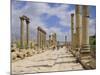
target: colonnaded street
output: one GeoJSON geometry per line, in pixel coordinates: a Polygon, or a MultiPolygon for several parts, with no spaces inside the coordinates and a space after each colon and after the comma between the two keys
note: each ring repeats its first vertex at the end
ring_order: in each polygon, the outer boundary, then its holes
{"type": "MultiPolygon", "coordinates": [[[[90,9],[88,5],[75,5],[74,8],[75,9],[73,13],[67,14],[71,17],[66,18],[66,19],[70,18],[70,27],[67,28],[67,26],[64,28],[66,28],[66,32],[63,28],[59,32],[55,30],[55,29],[52,24],[52,26],[54,30],[50,30],[50,32],[47,31],[51,28],[46,29],[44,26],[38,25],[38,26],[34,28],[34,24],[35,25],[32,21],[31,17],[23,13],[19,18],[17,16],[17,19],[19,19],[19,29],[20,31],[16,33],[20,34],[18,40],[16,34],[14,34],[16,38],[16,40],[12,40],[11,45],[11,63],[12,69],[11,67],[12,73],[13,74],[23,74],[21,75],[28,73],[38,73],[45,72],[66,71],[81,70],[85,70],[96,69],[96,35],[95,33],[92,35],[89,34],[90,28],[89,29],[90,23],[90,19],[91,15],[90,14],[91,12],[89,11],[90,9]],[[31,29],[30,25],[31,26],[33,26],[32,31],[32,32],[30,31],[31,29]],[[61,33],[60,32],[62,32],[63,31],[67,33],[69,34],[61,33]],[[70,32],[67,31],[70,30],[70,32]],[[35,28],[35,32],[34,30],[35,28]],[[60,34],[60,36],[58,35],[60,34]]],[[[52,22],[58,22],[56,20],[52,22]]],[[[57,24],[56,28],[58,26],[57,24]]],[[[49,23],[51,23],[50,21],[49,23]]]]}
{"type": "Polygon", "coordinates": [[[58,51],[57,49],[53,50],[48,50],[40,54],[37,54],[31,57],[26,57],[25,59],[17,61],[12,63],[12,70],[13,74],[17,74],[21,73],[19,74],[28,73],[33,73],[46,72],[61,71],[76,70],[83,70],[83,69],[82,65],[78,62],[77,61],[76,59],[67,48],[63,47],[64,48],[60,48],[58,51]]]}

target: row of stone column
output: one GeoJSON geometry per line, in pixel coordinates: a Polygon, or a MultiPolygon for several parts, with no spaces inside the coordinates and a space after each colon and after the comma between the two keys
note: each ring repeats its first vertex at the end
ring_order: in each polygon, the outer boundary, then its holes
{"type": "Polygon", "coordinates": [[[46,32],[40,27],[38,27],[37,30],[37,40],[38,48],[43,49],[47,48],[46,47],[46,32]]]}
{"type": "MultiPolygon", "coordinates": [[[[30,22],[28,17],[23,15],[23,16],[20,17],[21,24],[20,31],[20,47],[21,49],[25,48],[25,44],[26,42],[26,48],[29,48],[29,24],[30,22]],[[24,30],[24,22],[26,22],[26,40],[25,42],[24,30]]],[[[37,30],[37,40],[38,48],[43,49],[46,47],[46,32],[40,27],[38,27],[37,30]]]]}
{"type": "Polygon", "coordinates": [[[81,5],[76,5],[75,9],[75,13],[76,17],[75,15],[76,21],[76,33],[74,29],[75,25],[74,27],[75,23],[74,25],[74,14],[71,14],[71,28],[72,42],[72,49],[76,50],[80,50],[80,53],[89,52],[90,52],[89,41],[89,15],[88,6],[87,5],[79,6],[81,5]],[[82,10],[82,14],[81,12],[82,10]]]}
{"type": "Polygon", "coordinates": [[[30,22],[28,17],[23,15],[23,16],[20,17],[21,25],[20,29],[21,27],[20,32],[20,48],[24,49],[22,48],[26,47],[24,45],[25,40],[24,42],[24,23],[26,20],[26,45],[27,47],[25,48],[29,48],[29,24],[30,22]]]}

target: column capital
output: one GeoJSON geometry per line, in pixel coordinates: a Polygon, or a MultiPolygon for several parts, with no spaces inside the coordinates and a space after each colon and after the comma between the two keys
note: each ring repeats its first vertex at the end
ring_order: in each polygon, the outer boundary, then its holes
{"type": "Polygon", "coordinates": [[[89,13],[88,6],[87,5],[83,5],[82,7],[83,17],[85,17],[89,18],[89,13]]]}
{"type": "Polygon", "coordinates": [[[77,13],[75,14],[80,14],[80,5],[76,5],[76,7],[74,8],[76,8],[75,12],[77,13]]]}
{"type": "Polygon", "coordinates": [[[20,16],[20,20],[24,20],[24,19],[23,15],[21,18],[20,16]]]}
{"type": "Polygon", "coordinates": [[[74,14],[74,13],[72,13],[71,15],[73,18],[74,14]]]}
{"type": "Polygon", "coordinates": [[[43,32],[45,35],[46,33],[41,27],[37,27],[38,30],[43,32]]]}
{"type": "Polygon", "coordinates": [[[26,21],[26,24],[29,24],[30,22],[28,18],[26,21]]]}

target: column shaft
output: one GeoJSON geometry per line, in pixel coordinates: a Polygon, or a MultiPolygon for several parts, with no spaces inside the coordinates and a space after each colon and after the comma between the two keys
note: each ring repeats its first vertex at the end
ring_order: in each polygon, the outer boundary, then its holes
{"type": "Polygon", "coordinates": [[[78,5],[76,5],[75,14],[76,12],[76,34],[77,38],[76,41],[77,39],[76,46],[78,48],[80,48],[81,43],[81,39],[80,41],[81,37],[80,33],[81,35],[80,26],[81,28],[80,24],[81,26],[80,19],[80,6],[78,5]]]}
{"type": "Polygon", "coordinates": [[[37,43],[39,49],[40,47],[40,32],[38,28],[37,29],[37,43]]]}
{"type": "Polygon", "coordinates": [[[89,46],[89,26],[88,22],[89,24],[89,19],[88,6],[84,5],[83,7],[82,5],[82,15],[83,13],[82,18],[82,46],[83,50],[89,50],[90,49],[89,46]]]}
{"type": "Polygon", "coordinates": [[[39,43],[38,41],[39,45],[39,49],[41,46],[41,34],[39,29],[39,43]]]}
{"type": "Polygon", "coordinates": [[[67,36],[65,36],[65,46],[67,46],[67,36]]]}
{"type": "Polygon", "coordinates": [[[77,40],[76,33],[73,33],[73,47],[75,50],[76,47],[76,43],[77,41],[76,38],[77,40]]]}
{"type": "Polygon", "coordinates": [[[49,47],[51,47],[51,35],[49,35],[49,47]]]}
{"type": "Polygon", "coordinates": [[[20,44],[21,48],[24,48],[24,20],[21,16],[20,18],[21,23],[20,32],[20,44]]]}
{"type": "Polygon", "coordinates": [[[82,23],[82,29],[83,27],[82,33],[83,41],[82,39],[82,44],[89,44],[89,37],[88,32],[89,34],[88,29],[89,29],[88,26],[88,15],[89,17],[88,12],[87,6],[83,6],[83,13],[82,20],[83,18],[82,23]]]}
{"type": "Polygon", "coordinates": [[[44,34],[44,46],[46,49],[46,34],[44,34]]]}
{"type": "Polygon", "coordinates": [[[27,48],[29,48],[29,21],[27,19],[26,24],[27,24],[26,29],[26,38],[27,42],[26,40],[27,48]]]}
{"type": "Polygon", "coordinates": [[[74,14],[71,14],[71,38],[72,36],[71,40],[72,38],[71,44],[73,50],[73,46],[74,42],[73,41],[74,37],[73,39],[74,31],[74,14]]]}

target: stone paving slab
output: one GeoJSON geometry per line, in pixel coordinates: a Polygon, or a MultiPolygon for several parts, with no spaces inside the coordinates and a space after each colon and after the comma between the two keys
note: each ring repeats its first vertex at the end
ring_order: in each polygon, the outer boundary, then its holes
{"type": "Polygon", "coordinates": [[[61,56],[61,54],[57,57],[73,57],[73,55],[71,54],[62,54],[61,56]]]}
{"type": "Polygon", "coordinates": [[[70,58],[59,58],[56,60],[56,64],[59,63],[71,63],[76,62],[76,60],[73,56],[73,59],[72,57],[70,58]]]}
{"type": "Polygon", "coordinates": [[[65,71],[70,70],[82,70],[83,69],[81,65],[80,64],[70,63],[63,63],[61,64],[57,64],[53,66],[52,71],[54,70],[55,71],[62,71],[67,70],[65,71]]]}
{"type": "Polygon", "coordinates": [[[12,64],[12,72],[13,74],[17,74],[21,73],[19,74],[28,73],[32,73],[47,72],[61,71],[76,70],[82,70],[83,68],[80,63],[76,63],[76,58],[68,51],[65,50],[67,49],[63,49],[63,48],[59,50],[49,50],[43,53],[34,55],[35,56],[25,58],[25,59],[17,61],[13,63],[12,64]]]}

